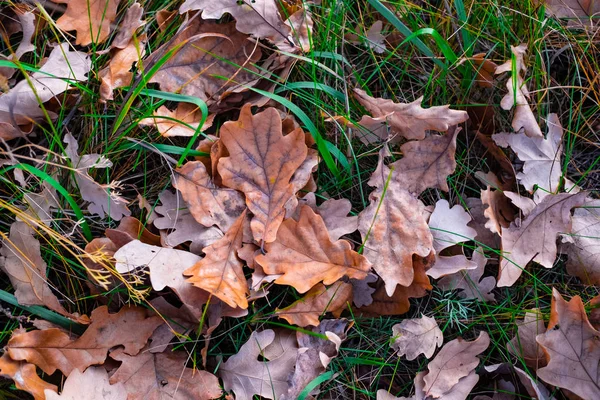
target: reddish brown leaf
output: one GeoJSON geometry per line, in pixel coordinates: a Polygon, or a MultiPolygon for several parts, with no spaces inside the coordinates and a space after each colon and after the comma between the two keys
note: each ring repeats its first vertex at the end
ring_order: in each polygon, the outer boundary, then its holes
{"type": "Polygon", "coordinates": [[[16,388],[29,392],[33,396],[35,400],[42,400],[47,399],[43,391],[48,390],[56,392],[58,390],[57,386],[53,385],[42,380],[37,374],[35,365],[21,361],[13,361],[6,352],[0,359],[0,376],[14,380],[16,388]]]}
{"type": "Polygon", "coordinates": [[[102,43],[108,38],[111,25],[116,18],[117,10],[120,0],[52,0],[56,3],[68,4],[65,13],[55,22],[60,29],[67,31],[75,30],[77,33],[76,44],[85,46],[94,43],[102,43]]]}

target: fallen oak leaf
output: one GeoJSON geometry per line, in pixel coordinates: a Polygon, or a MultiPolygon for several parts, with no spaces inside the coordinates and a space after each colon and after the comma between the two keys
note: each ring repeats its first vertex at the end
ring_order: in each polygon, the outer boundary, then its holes
{"type": "Polygon", "coordinates": [[[600,244],[598,240],[600,236],[600,217],[597,201],[592,201],[585,204],[584,207],[576,209],[572,218],[572,231],[569,237],[573,243],[568,243],[566,252],[568,256],[567,263],[567,270],[569,274],[576,276],[586,285],[600,285],[600,244]]]}
{"type": "Polygon", "coordinates": [[[6,352],[0,359],[0,376],[13,380],[17,388],[29,392],[34,398],[34,400],[46,400],[45,389],[51,392],[55,392],[58,390],[57,386],[46,382],[38,376],[35,365],[21,361],[15,361],[11,359],[9,355],[6,352]]]}
{"type": "Polygon", "coordinates": [[[228,121],[220,128],[221,139],[230,155],[219,160],[218,169],[224,185],[241,191],[245,194],[247,207],[254,215],[251,222],[251,227],[254,238],[257,242],[267,243],[275,241],[279,227],[285,215],[285,205],[295,195],[296,189],[291,182],[292,176],[306,159],[308,150],[305,141],[305,134],[300,127],[283,136],[281,117],[274,107],[252,116],[251,106],[247,104],[241,109],[238,121],[228,121]]]}
{"type": "Polygon", "coordinates": [[[309,290],[304,297],[298,300],[289,306],[282,309],[277,309],[275,315],[293,325],[304,327],[311,325],[316,326],[320,325],[319,317],[330,311],[335,317],[339,317],[351,300],[353,289],[351,284],[339,281],[328,287],[319,283],[309,290]]]}
{"type": "Polygon", "coordinates": [[[600,12],[600,7],[598,3],[593,1],[565,0],[545,0],[544,4],[546,8],[546,15],[554,16],[557,18],[568,18],[567,27],[578,28],[587,28],[592,29],[595,24],[596,20],[594,16],[600,12]]]}
{"type": "Polygon", "coordinates": [[[600,398],[600,332],[593,328],[588,320],[582,300],[579,296],[575,296],[569,302],[565,301],[558,291],[554,287],[551,308],[551,316],[546,333],[536,336],[537,343],[541,345],[548,361],[548,365],[538,370],[537,374],[540,379],[552,385],[567,389],[583,399],[590,400],[600,398]]]}
{"type": "Polygon", "coordinates": [[[264,248],[267,253],[256,256],[255,262],[262,266],[266,273],[272,275],[282,275],[274,281],[278,284],[294,286],[300,293],[304,293],[321,281],[326,285],[332,284],[344,276],[357,279],[364,279],[371,267],[371,263],[364,257],[351,249],[350,243],[344,240],[332,242],[321,217],[317,215],[307,206],[302,206],[299,220],[287,219],[281,224],[275,241],[271,243],[266,243],[264,248]]]}
{"type": "MultiPolygon", "coordinates": [[[[338,240],[343,236],[355,232],[358,228],[358,216],[348,216],[352,208],[351,202],[347,199],[328,199],[317,207],[314,193],[309,193],[299,201],[301,205],[307,205],[322,217],[330,236],[331,240],[338,240]]],[[[301,209],[298,206],[296,213],[301,209]]]]}
{"type": "Polygon", "coordinates": [[[46,400],[126,400],[128,397],[123,384],[119,383],[112,385],[109,383],[108,374],[104,368],[96,367],[89,367],[83,374],[75,369],[66,379],[60,395],[53,391],[46,388],[45,395],[46,400]]]}
{"type": "Polygon", "coordinates": [[[75,30],[77,34],[75,44],[85,46],[94,43],[98,44],[104,42],[109,36],[111,24],[115,21],[118,7],[120,0],[89,0],[85,1],[77,0],[52,0],[53,2],[61,4],[68,4],[65,13],[56,21],[56,25],[61,29],[65,31],[70,31],[75,30]]]}
{"type": "Polygon", "coordinates": [[[441,346],[443,342],[443,334],[434,318],[422,315],[422,318],[406,319],[392,327],[393,336],[390,346],[396,351],[399,357],[406,355],[406,359],[410,361],[416,359],[419,354],[424,354],[427,359],[432,357],[437,347],[441,346]]]}
{"type": "Polygon", "coordinates": [[[480,301],[494,301],[495,297],[491,292],[495,287],[496,281],[494,277],[486,277],[482,279],[487,261],[482,248],[478,247],[473,253],[471,261],[476,267],[472,269],[466,269],[450,275],[444,276],[438,283],[438,287],[443,290],[452,290],[459,289],[458,297],[465,299],[477,299],[480,301]]]}
{"type": "Polygon", "coordinates": [[[543,317],[539,309],[534,308],[526,311],[523,321],[517,321],[518,331],[517,335],[510,340],[506,347],[509,352],[523,360],[527,366],[537,369],[546,365],[546,361],[544,352],[542,348],[536,341],[537,336],[546,332],[546,328],[544,322],[543,317]]]}
{"type": "MultiPolygon", "coordinates": [[[[202,114],[196,105],[188,103],[179,103],[176,109],[173,112],[166,107],[162,106],[155,110],[152,117],[146,118],[139,121],[139,125],[155,126],[156,128],[163,137],[189,137],[194,136],[201,121],[202,114]]],[[[202,132],[211,127],[214,118],[214,114],[210,114],[207,118],[200,131],[202,132]]]]}

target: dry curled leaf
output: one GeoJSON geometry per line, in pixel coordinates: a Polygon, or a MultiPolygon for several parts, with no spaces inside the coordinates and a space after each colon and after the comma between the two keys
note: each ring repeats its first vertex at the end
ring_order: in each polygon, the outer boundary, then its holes
{"type": "Polygon", "coordinates": [[[472,269],[468,269],[443,277],[438,283],[438,287],[443,290],[452,290],[459,289],[458,297],[466,299],[477,299],[480,301],[494,301],[496,297],[490,292],[495,288],[496,281],[494,277],[486,277],[482,279],[487,261],[482,248],[478,247],[473,253],[471,261],[476,267],[472,269]]]}
{"type": "Polygon", "coordinates": [[[443,334],[434,318],[422,315],[422,318],[406,319],[392,327],[393,336],[392,337],[391,347],[396,351],[399,357],[406,355],[406,360],[413,360],[417,358],[419,354],[424,354],[427,359],[432,357],[437,347],[441,346],[443,342],[443,334]]]}
{"type": "Polygon", "coordinates": [[[546,365],[545,355],[541,347],[536,341],[537,336],[547,331],[544,322],[543,317],[539,309],[526,310],[526,312],[523,320],[517,322],[518,329],[517,334],[507,345],[507,350],[511,353],[523,359],[526,365],[535,369],[546,365]]]}
{"type": "Polygon", "coordinates": [[[244,226],[246,222],[246,211],[244,211],[223,237],[207,247],[203,249],[204,258],[183,272],[185,276],[192,276],[186,281],[214,295],[230,306],[244,309],[248,307],[248,302],[247,298],[249,293],[248,286],[242,269],[243,265],[236,252],[242,247],[242,241],[244,226]]]}
{"type": "Polygon", "coordinates": [[[271,329],[259,332],[253,332],[248,340],[240,349],[238,353],[232,356],[220,365],[218,373],[223,380],[225,390],[234,392],[237,400],[251,400],[255,394],[268,399],[277,399],[288,390],[287,377],[294,368],[297,352],[297,345],[294,340],[289,340],[275,352],[271,355],[265,351],[276,339],[276,332],[271,329]],[[258,361],[258,356],[262,356],[265,360],[258,361]]]}
{"type": "Polygon", "coordinates": [[[224,233],[229,229],[245,208],[243,196],[235,190],[227,188],[217,187],[213,182],[209,176],[204,165],[198,161],[191,161],[176,170],[177,179],[174,185],[179,191],[186,202],[192,215],[197,222],[207,227],[214,225],[218,226],[224,233]]]}
{"type": "MultiPolygon", "coordinates": [[[[166,107],[162,106],[155,110],[152,117],[146,118],[139,121],[139,125],[146,125],[155,126],[156,128],[163,137],[192,137],[196,132],[201,120],[202,114],[196,105],[188,103],[179,103],[176,109],[173,112],[166,107]]],[[[212,126],[212,121],[215,115],[209,115],[207,119],[202,126],[200,131],[204,131],[212,126]]]]}
{"type": "Polygon", "coordinates": [[[154,353],[147,351],[143,351],[134,356],[127,355],[122,349],[116,349],[110,353],[110,357],[122,363],[110,377],[110,384],[122,383],[127,393],[127,400],[157,400],[162,399],[185,400],[206,400],[219,398],[222,393],[217,377],[206,371],[200,371],[185,367],[188,360],[186,352],[174,352],[168,350],[162,353],[154,353]]]}
{"type": "Polygon", "coordinates": [[[408,142],[401,146],[401,150],[403,154],[403,158],[391,164],[390,167],[397,171],[393,176],[393,180],[399,182],[405,190],[416,195],[420,195],[426,188],[438,188],[444,191],[448,192],[447,176],[455,171],[456,165],[455,155],[456,149],[456,139],[460,128],[455,127],[447,132],[445,136],[433,135],[428,137],[423,140],[408,142]]]}
{"type": "Polygon", "coordinates": [[[251,106],[247,103],[241,110],[238,121],[227,121],[220,129],[221,140],[226,147],[230,156],[219,159],[218,170],[226,186],[242,191],[246,197],[246,204],[253,215],[251,227],[254,238],[257,242],[273,242],[285,214],[285,205],[295,194],[296,190],[291,182],[292,176],[306,159],[308,150],[305,141],[305,134],[299,127],[283,137],[281,117],[274,107],[252,116],[251,106]]]}
{"type": "Polygon", "coordinates": [[[363,116],[359,124],[371,131],[360,139],[367,144],[376,141],[382,140],[394,143],[399,141],[403,137],[409,139],[425,139],[427,129],[445,133],[450,127],[468,120],[468,116],[466,111],[451,110],[448,106],[438,106],[425,109],[421,107],[422,97],[411,103],[394,103],[393,101],[380,98],[373,98],[360,89],[354,89],[354,96],[373,116],[363,116]]]}
{"type": "Polygon", "coordinates": [[[120,383],[112,385],[109,383],[108,374],[104,368],[96,367],[91,367],[86,369],[84,374],[75,369],[66,379],[60,395],[53,391],[48,389],[45,390],[46,400],[124,400],[128,399],[124,386],[120,383]]]}
{"type": "Polygon", "coordinates": [[[77,35],[75,44],[85,46],[94,43],[98,44],[104,42],[109,36],[111,25],[116,19],[117,10],[120,0],[52,0],[53,2],[67,5],[65,12],[55,23],[61,29],[67,31],[76,31],[77,35]]]}
{"type": "Polygon", "coordinates": [[[52,374],[58,369],[68,377],[75,368],[81,371],[91,365],[103,363],[109,350],[116,346],[124,346],[124,350],[127,354],[135,355],[145,346],[146,342],[155,329],[164,322],[158,317],[146,317],[145,309],[138,307],[123,307],[118,313],[109,314],[106,306],[102,306],[95,309],[91,315],[91,324],[80,338],[73,339],[66,333],[59,329],[55,328],[25,332],[16,331],[8,342],[6,349],[9,356],[15,361],[26,361],[36,365],[48,374],[52,374]]]}
{"type": "Polygon", "coordinates": [[[574,194],[562,193],[555,195],[547,195],[531,212],[523,221],[517,219],[508,229],[503,230],[502,243],[503,258],[500,266],[498,282],[498,287],[512,286],[517,280],[529,262],[533,261],[547,268],[552,268],[557,255],[557,247],[556,242],[558,233],[571,233],[571,210],[584,204],[586,196],[585,192],[574,194]]]}
{"type": "Polygon", "coordinates": [[[424,389],[426,395],[438,398],[449,392],[463,378],[468,376],[472,373],[479,363],[477,356],[487,349],[490,343],[489,335],[485,332],[481,331],[477,339],[469,342],[459,338],[445,344],[438,354],[428,365],[428,372],[424,379],[425,384],[424,389]]]}
{"type": "Polygon", "coordinates": [[[357,279],[364,279],[372,266],[367,259],[352,249],[350,243],[344,240],[332,242],[321,217],[317,215],[307,206],[302,206],[299,220],[287,219],[281,224],[275,242],[265,244],[266,255],[259,255],[254,259],[262,267],[267,274],[282,275],[274,281],[278,284],[290,285],[297,289],[300,293],[304,293],[321,281],[326,285],[330,285],[344,276],[357,279]]]}
{"type": "Polygon", "coordinates": [[[557,290],[553,288],[553,296],[551,310],[551,317],[546,332],[537,336],[536,341],[542,346],[549,364],[537,371],[538,377],[549,384],[567,389],[586,400],[592,400],[600,398],[600,332],[593,328],[589,322],[582,300],[579,296],[575,296],[569,302],[565,301],[557,290]]]}
{"type": "Polygon", "coordinates": [[[51,392],[55,392],[59,389],[55,385],[48,383],[41,379],[37,374],[35,365],[21,361],[15,361],[11,359],[9,355],[6,352],[0,359],[0,376],[13,380],[17,388],[29,392],[34,398],[34,400],[43,400],[47,398],[44,393],[46,389],[51,392]]]}
{"type": "Polygon", "coordinates": [[[113,166],[110,160],[99,154],[78,155],[78,141],[68,132],[63,140],[67,145],[65,149],[65,153],[70,160],[75,170],[75,179],[79,188],[82,197],[85,201],[89,202],[88,209],[90,213],[98,215],[103,219],[107,214],[114,220],[119,221],[124,216],[129,216],[131,213],[127,206],[127,201],[120,196],[116,191],[118,184],[116,181],[108,185],[100,184],[93,180],[88,171],[91,168],[104,168],[113,166]]]}
{"type": "Polygon", "coordinates": [[[276,311],[276,315],[280,318],[285,319],[288,323],[304,327],[311,325],[317,327],[320,323],[319,317],[330,311],[335,317],[339,317],[352,299],[352,284],[339,281],[328,287],[319,283],[306,293],[305,296],[287,307],[276,311]]]}

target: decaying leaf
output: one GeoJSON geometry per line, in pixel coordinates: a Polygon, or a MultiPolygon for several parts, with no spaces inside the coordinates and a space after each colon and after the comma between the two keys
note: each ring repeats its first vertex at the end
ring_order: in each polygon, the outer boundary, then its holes
{"type": "Polygon", "coordinates": [[[117,314],[109,314],[106,306],[102,306],[95,309],[91,315],[91,324],[81,337],[74,339],[60,329],[54,328],[26,332],[16,331],[10,339],[6,348],[8,354],[14,361],[26,361],[36,365],[48,374],[52,374],[58,369],[68,377],[74,369],[81,371],[91,365],[103,363],[109,350],[116,346],[124,346],[124,350],[127,354],[135,355],[145,346],[146,342],[155,329],[164,322],[158,317],[146,317],[145,309],[138,307],[123,307],[117,314]]]}
{"type": "MultiPolygon", "coordinates": [[[[14,53],[8,55],[7,59],[15,61],[16,60],[20,60],[24,54],[35,50],[35,45],[31,42],[36,32],[36,14],[32,11],[20,9],[19,7],[15,7],[13,10],[19,22],[18,24],[23,36],[17,47],[14,51],[14,53]]],[[[13,76],[17,69],[5,67],[0,67],[0,80],[7,79],[13,76]]],[[[3,26],[0,30],[5,31],[6,21],[2,21],[3,26]]],[[[7,37],[9,37],[10,33],[6,31],[7,37]]],[[[3,81],[0,86],[4,85],[3,81]]]]}
{"type": "Polygon", "coordinates": [[[110,160],[99,154],[78,155],[78,141],[68,132],[63,139],[66,144],[65,153],[70,160],[75,170],[75,179],[79,187],[82,198],[90,203],[87,209],[93,214],[99,215],[103,219],[107,214],[114,220],[118,221],[124,216],[129,216],[131,213],[127,207],[127,201],[121,197],[116,191],[118,184],[116,181],[108,185],[100,184],[93,180],[88,171],[91,168],[105,168],[113,166],[110,160]]]}
{"type": "Polygon", "coordinates": [[[262,267],[267,274],[281,275],[274,283],[294,286],[301,294],[306,292],[321,281],[328,286],[344,276],[357,279],[364,279],[371,267],[371,263],[364,257],[352,249],[350,243],[344,240],[332,242],[322,219],[307,206],[302,206],[299,220],[287,219],[280,225],[275,242],[265,244],[266,255],[259,255],[254,259],[262,267]]]}
{"type": "Polygon", "coordinates": [[[351,279],[350,282],[353,287],[353,302],[356,307],[361,307],[370,305],[374,301],[372,296],[376,289],[369,284],[374,283],[379,279],[377,275],[373,273],[369,273],[366,278],[359,280],[355,279],[351,279]]]}
{"type": "Polygon", "coordinates": [[[571,210],[584,204],[587,195],[584,191],[576,194],[562,193],[554,195],[547,195],[542,200],[524,220],[517,219],[509,228],[503,231],[502,242],[503,259],[500,266],[498,282],[498,287],[510,286],[515,283],[529,262],[533,261],[547,268],[552,268],[557,255],[557,248],[556,241],[558,233],[571,233],[571,210]]]}
{"type": "Polygon", "coordinates": [[[506,191],[492,190],[489,185],[486,190],[481,190],[481,201],[486,208],[483,210],[483,214],[487,220],[484,226],[492,232],[502,236],[502,230],[509,227],[514,218],[516,211],[509,198],[505,195],[506,191]]]}
{"type": "Polygon", "coordinates": [[[187,354],[183,352],[166,351],[161,353],[154,353],[147,351],[143,351],[134,356],[127,355],[122,349],[116,349],[110,353],[110,357],[122,363],[119,367],[110,377],[110,383],[115,384],[119,383],[123,385],[127,393],[127,400],[157,400],[162,399],[185,400],[189,399],[206,400],[219,398],[222,394],[217,377],[208,372],[195,370],[186,367],[188,359],[187,354]]]}
{"type": "Polygon", "coordinates": [[[5,257],[4,262],[0,264],[1,269],[8,275],[11,283],[15,290],[15,296],[20,305],[41,305],[82,323],[90,322],[85,318],[77,317],[67,311],[60,303],[58,299],[51,290],[46,273],[48,267],[41,254],[40,243],[34,236],[34,230],[24,222],[16,222],[11,224],[9,236],[3,240],[0,250],[0,255],[5,257]]]}
{"type": "Polygon", "coordinates": [[[294,325],[305,327],[310,325],[317,326],[320,324],[319,317],[330,311],[335,317],[339,317],[352,299],[352,284],[339,281],[328,287],[319,283],[306,293],[304,297],[285,308],[276,310],[276,315],[294,325]]]}
{"type": "Polygon", "coordinates": [[[443,342],[443,334],[434,318],[423,315],[421,318],[407,319],[403,320],[400,324],[396,324],[392,328],[393,333],[391,346],[397,353],[399,357],[406,355],[407,360],[413,360],[417,358],[419,354],[424,354],[427,359],[432,357],[437,347],[441,346],[443,342]]]}
{"type": "MultiPolygon", "coordinates": [[[[215,102],[230,90],[239,85],[250,84],[257,79],[258,70],[253,64],[261,58],[261,50],[248,40],[248,36],[237,31],[233,23],[219,24],[212,22],[196,19],[186,28],[177,34],[175,38],[157,50],[155,54],[160,55],[183,43],[182,47],[172,55],[169,59],[149,81],[159,83],[162,90],[175,93],[179,93],[197,97],[211,104],[215,102]],[[229,80],[222,80],[217,76],[234,77],[229,80]]],[[[147,63],[154,61],[151,57],[147,63]]],[[[212,4],[221,4],[220,1],[212,4]]]]}
{"type": "Polygon", "coordinates": [[[438,287],[443,290],[450,290],[459,289],[458,297],[466,299],[477,299],[480,301],[495,301],[495,296],[490,292],[495,288],[496,281],[494,277],[486,277],[482,279],[487,261],[482,248],[478,247],[473,253],[471,261],[476,267],[473,269],[468,269],[443,277],[438,283],[438,287]]]}
{"type": "Polygon", "coordinates": [[[204,249],[205,257],[188,269],[184,271],[184,275],[191,276],[187,281],[219,298],[231,307],[239,307],[243,309],[248,307],[247,297],[249,293],[248,286],[242,269],[243,265],[236,252],[241,248],[244,226],[246,219],[246,211],[244,211],[223,237],[204,249]]]}
{"type": "MultiPolygon", "coordinates": [[[[511,49],[514,59],[514,64],[516,68],[516,82],[513,81],[512,74],[508,79],[506,85],[508,92],[501,101],[500,105],[505,110],[509,110],[516,106],[515,112],[513,117],[512,126],[516,133],[523,129],[526,136],[543,138],[543,135],[534,115],[528,103],[530,97],[523,75],[527,73],[527,68],[525,64],[524,57],[527,50],[527,44],[524,43],[515,47],[511,45],[511,49]]],[[[513,71],[513,60],[512,58],[496,68],[495,74],[513,71]]]]}
{"type": "Polygon", "coordinates": [[[220,128],[221,140],[229,152],[229,156],[219,159],[218,170],[226,186],[242,191],[245,195],[248,208],[254,215],[251,222],[251,227],[254,238],[257,242],[273,242],[285,214],[285,204],[296,194],[291,178],[307,157],[307,147],[305,143],[305,134],[299,127],[283,137],[282,130],[281,117],[275,109],[271,108],[252,116],[251,106],[247,103],[241,110],[238,121],[228,121],[220,128]]]}
{"type": "Polygon", "coordinates": [[[532,194],[536,185],[545,192],[555,193],[558,189],[562,173],[561,157],[562,153],[562,138],[563,130],[559,120],[557,114],[549,114],[547,119],[548,129],[548,135],[545,140],[543,136],[529,137],[524,135],[505,133],[499,133],[492,136],[494,141],[500,146],[505,148],[509,146],[524,163],[522,171],[517,174],[517,178],[524,187],[532,194]]]}
{"type": "MultiPolygon", "coordinates": [[[[383,26],[383,22],[379,20],[374,22],[370,28],[365,32],[364,39],[366,39],[366,45],[375,52],[380,54],[384,52],[386,48],[385,43],[385,36],[381,33],[383,26]]],[[[354,44],[361,44],[361,37],[356,34],[351,33],[344,36],[347,41],[354,44]]],[[[355,29],[356,32],[361,32],[362,30],[359,24],[355,29]]]]}
{"type": "Polygon", "coordinates": [[[546,332],[537,336],[536,340],[542,347],[548,360],[548,365],[538,370],[536,375],[544,381],[552,385],[567,389],[584,399],[589,400],[600,398],[600,333],[592,327],[586,314],[582,300],[579,296],[575,296],[569,302],[565,301],[557,290],[553,288],[553,296],[551,308],[551,317],[546,332]]]}
{"type": "Polygon", "coordinates": [[[206,247],[223,236],[223,234],[217,227],[206,227],[197,222],[191,214],[179,191],[173,193],[169,190],[165,190],[159,194],[160,205],[156,206],[153,210],[161,217],[156,217],[153,222],[155,227],[162,230],[169,230],[169,232],[164,240],[163,246],[168,247],[175,247],[186,242],[191,242],[190,247],[190,251],[195,254],[201,254],[203,248],[206,247]]]}
{"type": "Polygon", "coordinates": [[[91,367],[86,369],[83,374],[76,369],[67,377],[60,395],[54,391],[47,389],[45,391],[46,400],[124,400],[128,399],[124,386],[120,383],[112,385],[109,383],[108,374],[104,368],[95,367],[91,367]]]}
{"type": "Polygon", "coordinates": [[[253,332],[247,342],[240,348],[239,352],[231,357],[221,364],[218,373],[223,380],[225,390],[234,392],[237,400],[251,400],[255,394],[268,399],[277,399],[288,390],[287,377],[294,368],[297,352],[297,344],[290,340],[276,352],[269,354],[265,351],[276,339],[276,332],[271,329],[259,332],[253,332]],[[258,361],[259,356],[264,357],[267,361],[258,361]],[[271,354],[274,358],[269,358],[271,354]]]}
{"type": "MultiPolygon", "coordinates": [[[[163,137],[173,137],[178,136],[189,137],[193,136],[196,132],[201,120],[202,114],[196,105],[188,103],[180,103],[174,111],[169,110],[166,106],[161,106],[154,112],[153,117],[143,119],[139,121],[139,125],[154,125],[163,137]]],[[[209,115],[201,129],[201,132],[211,127],[214,115],[209,115]]]]}
{"type": "Polygon", "coordinates": [[[424,379],[425,384],[424,389],[426,395],[438,398],[449,392],[458,384],[460,379],[468,376],[472,373],[479,363],[477,356],[488,348],[490,341],[489,336],[486,332],[481,331],[477,339],[469,342],[459,338],[445,344],[435,358],[428,365],[428,372],[424,379]]]}
{"type": "Polygon", "coordinates": [[[102,43],[108,38],[110,31],[111,25],[116,18],[117,10],[120,0],[51,0],[56,3],[67,4],[66,12],[56,21],[56,25],[61,29],[67,31],[75,30],[77,34],[76,39],[76,45],[86,46],[92,43],[102,43]]]}
{"type": "MultiPolygon", "coordinates": [[[[347,234],[354,232],[358,229],[358,216],[348,216],[352,208],[351,202],[347,199],[328,199],[319,206],[316,205],[316,198],[314,193],[309,193],[300,200],[300,204],[305,204],[309,206],[318,214],[322,217],[330,236],[331,240],[335,241],[347,234]]],[[[301,207],[298,207],[295,212],[298,213],[301,207]]]]}
{"type": "Polygon", "coordinates": [[[243,196],[235,190],[227,188],[216,187],[208,174],[204,165],[198,161],[191,161],[176,170],[177,179],[174,185],[179,191],[186,202],[192,215],[197,222],[207,227],[214,225],[218,226],[223,232],[228,231],[231,226],[243,211],[245,209],[243,196]]]}
{"type": "Polygon", "coordinates": [[[46,389],[50,392],[55,392],[59,389],[55,385],[48,383],[41,379],[37,374],[35,365],[21,361],[15,361],[11,359],[9,355],[6,352],[0,359],[0,376],[14,380],[16,388],[29,392],[34,398],[34,400],[43,400],[47,398],[44,393],[46,389]]]}
{"type": "Polygon", "coordinates": [[[434,135],[428,137],[423,140],[408,142],[400,147],[404,157],[390,165],[396,172],[392,178],[401,184],[404,190],[419,196],[426,188],[438,188],[444,191],[448,192],[447,176],[455,171],[456,165],[455,157],[456,147],[456,138],[461,128],[452,128],[444,136],[434,135]]]}
{"type": "Polygon", "coordinates": [[[585,285],[600,285],[600,212],[597,201],[586,203],[584,207],[576,209],[572,218],[572,232],[569,238],[574,242],[567,245],[567,252],[568,256],[567,265],[567,270],[570,274],[578,277],[585,285]]]}
{"type": "Polygon", "coordinates": [[[367,144],[375,141],[388,140],[392,143],[398,142],[403,137],[409,139],[425,139],[427,130],[445,132],[451,127],[467,120],[468,116],[466,111],[451,110],[448,106],[439,106],[426,109],[421,107],[422,97],[411,103],[394,103],[393,101],[369,96],[362,89],[353,89],[356,98],[373,116],[363,116],[359,124],[370,131],[360,139],[367,144]]]}
{"type": "Polygon", "coordinates": [[[526,364],[530,367],[537,369],[546,365],[545,355],[541,347],[536,341],[537,336],[545,333],[546,329],[542,315],[538,308],[526,311],[523,321],[517,321],[518,334],[507,343],[507,350],[511,353],[523,359],[526,364]]]}
{"type": "Polygon", "coordinates": [[[133,64],[140,61],[145,54],[145,50],[144,46],[147,38],[144,34],[136,41],[132,41],[124,48],[115,50],[111,58],[108,66],[101,70],[99,74],[101,79],[100,95],[103,100],[113,100],[113,90],[130,84],[133,77],[131,70],[133,64]]]}
{"type": "Polygon", "coordinates": [[[593,28],[596,22],[596,17],[600,11],[600,5],[597,1],[582,0],[545,0],[544,3],[546,7],[546,14],[554,16],[558,18],[564,18],[568,19],[567,26],[576,28],[583,27],[593,28]]]}

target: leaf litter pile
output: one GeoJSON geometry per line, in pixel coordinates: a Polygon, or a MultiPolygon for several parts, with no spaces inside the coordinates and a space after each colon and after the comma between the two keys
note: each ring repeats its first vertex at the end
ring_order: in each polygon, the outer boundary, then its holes
{"type": "MultiPolygon", "coordinates": [[[[358,146],[367,146],[374,161],[362,189],[369,194],[364,206],[320,189],[322,176],[340,180],[355,167],[334,146],[331,137],[277,90],[312,49],[314,24],[310,11],[324,5],[298,2],[186,0],[178,6],[148,12],[138,3],[120,4],[118,0],[99,1],[55,0],[44,5],[13,4],[2,7],[2,31],[6,52],[0,68],[0,125],[2,178],[0,267],[8,279],[2,298],[7,322],[0,374],[33,399],[250,399],[257,395],[267,399],[335,398],[327,389],[341,375],[330,370],[343,348],[357,345],[349,338],[362,321],[395,316],[397,323],[385,334],[390,364],[418,362],[411,377],[397,376],[404,386],[382,383],[352,396],[381,399],[427,399],[600,398],[600,318],[593,309],[600,297],[585,304],[578,295],[568,300],[559,290],[539,282],[551,304],[522,310],[502,335],[477,322],[453,340],[443,339],[453,328],[437,321],[433,293],[453,293],[460,301],[485,307],[503,301],[508,290],[532,275],[531,270],[558,268],[557,260],[566,260],[566,273],[588,288],[600,285],[597,199],[565,176],[561,162],[564,132],[558,114],[537,115],[531,107],[527,79],[528,45],[513,46],[511,57],[499,66],[479,55],[458,62],[475,66],[477,85],[485,89],[506,82],[500,107],[511,119],[512,131],[490,134],[480,140],[501,161],[499,169],[472,171],[483,188],[461,198],[448,196],[460,149],[471,126],[468,112],[451,105],[424,107],[422,97],[408,104],[372,95],[367,86],[347,92],[363,111],[356,122],[347,115],[328,115],[326,130],[336,125],[353,134],[358,146]],[[143,158],[159,155],[158,168],[141,174],[133,167],[116,177],[110,175],[123,148],[110,145],[127,137],[125,148],[147,153],[128,163],[144,164],[143,158]],[[42,47],[32,39],[44,29],[55,31],[57,40],[42,47]],[[137,125],[154,135],[155,143],[127,136],[137,125]],[[83,131],[103,128],[109,135],[90,139],[83,131]],[[96,114],[82,99],[96,98],[96,114]],[[511,357],[493,356],[500,345],[511,357]],[[230,335],[237,323],[245,328],[230,335]],[[94,146],[105,153],[86,151],[94,146]],[[410,312],[415,318],[397,317],[410,312]]],[[[380,20],[360,36],[347,34],[347,42],[380,54],[387,50],[380,20]]],[[[547,9],[559,17],[564,8],[547,9]]]]}

